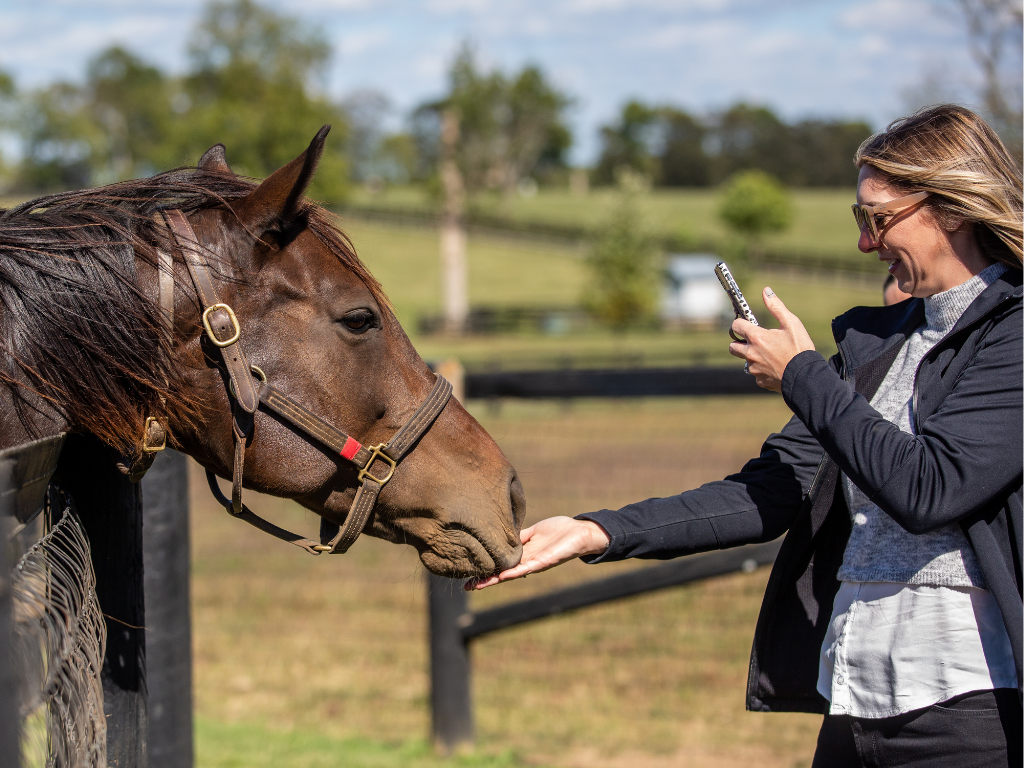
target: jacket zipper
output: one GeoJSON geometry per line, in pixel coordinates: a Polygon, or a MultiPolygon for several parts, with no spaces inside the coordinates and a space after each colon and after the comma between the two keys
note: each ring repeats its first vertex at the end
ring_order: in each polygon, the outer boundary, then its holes
{"type": "Polygon", "coordinates": [[[1005,299],[989,311],[968,325],[955,331],[951,331],[928,350],[919,362],[915,370],[914,383],[912,399],[914,434],[920,434],[920,427],[918,411],[919,389],[919,373],[923,364],[939,346],[956,336],[970,330],[975,326],[988,318],[1009,300],[1005,299]]]}

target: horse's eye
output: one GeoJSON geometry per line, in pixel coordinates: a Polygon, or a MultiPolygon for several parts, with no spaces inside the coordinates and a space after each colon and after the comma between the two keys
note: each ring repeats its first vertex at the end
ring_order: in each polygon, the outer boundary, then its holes
{"type": "Polygon", "coordinates": [[[348,313],[341,318],[341,322],[346,328],[355,333],[362,333],[376,326],[376,319],[373,313],[367,309],[357,309],[348,313]]]}

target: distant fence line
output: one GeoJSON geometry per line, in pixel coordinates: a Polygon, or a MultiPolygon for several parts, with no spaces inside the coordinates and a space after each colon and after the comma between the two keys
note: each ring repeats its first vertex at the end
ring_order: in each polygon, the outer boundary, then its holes
{"type": "MultiPolygon", "coordinates": [[[[471,212],[467,217],[467,229],[472,233],[523,240],[558,243],[571,246],[578,246],[592,238],[595,233],[584,226],[533,221],[519,221],[499,216],[471,212]]],[[[752,265],[770,268],[788,268],[822,277],[869,281],[884,278],[875,259],[843,259],[821,254],[767,250],[753,259],[752,265]]],[[[366,220],[411,227],[436,227],[439,222],[439,215],[428,210],[409,207],[393,207],[358,205],[348,205],[340,213],[366,220]]],[[[667,253],[714,253],[721,250],[721,243],[706,239],[698,240],[670,235],[661,235],[655,239],[667,253]]]]}

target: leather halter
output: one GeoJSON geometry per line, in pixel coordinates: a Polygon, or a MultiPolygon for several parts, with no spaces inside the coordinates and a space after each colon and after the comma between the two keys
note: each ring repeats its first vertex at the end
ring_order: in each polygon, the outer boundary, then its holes
{"type": "MultiPolygon", "coordinates": [[[[439,374],[430,393],[414,414],[388,442],[369,447],[315,415],[270,384],[262,370],[249,364],[240,345],[241,328],[232,308],[219,300],[202,247],[186,217],[179,209],[162,212],[173,242],[182,258],[196,287],[202,310],[202,323],[208,340],[220,350],[229,377],[228,388],[233,418],[234,460],[231,500],[224,496],[212,471],[205,472],[211,491],[228,513],[271,535],[300,547],[313,554],[346,552],[364,529],[382,489],[391,479],[398,464],[432,426],[445,407],[452,393],[452,385],[439,374]],[[246,443],[254,425],[253,415],[261,405],[321,445],[350,462],[358,469],[359,486],[343,525],[339,526],[321,518],[320,543],[283,529],[251,512],[242,502],[242,484],[246,443]],[[373,474],[376,463],[382,464],[381,474],[373,474]]],[[[173,285],[171,260],[161,253],[159,283],[160,303],[167,320],[173,321],[173,285]]],[[[151,425],[157,421],[149,417],[143,444],[143,455],[163,448],[149,449],[151,425]]]]}

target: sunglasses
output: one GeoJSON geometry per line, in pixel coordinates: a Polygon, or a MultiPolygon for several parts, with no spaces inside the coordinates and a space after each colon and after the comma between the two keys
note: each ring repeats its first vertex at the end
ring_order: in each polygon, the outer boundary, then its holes
{"type": "Polygon", "coordinates": [[[878,241],[881,233],[886,228],[886,219],[899,212],[918,205],[932,193],[926,192],[917,192],[876,206],[856,204],[852,205],[853,213],[858,226],[862,232],[868,231],[874,241],[878,241]]]}

